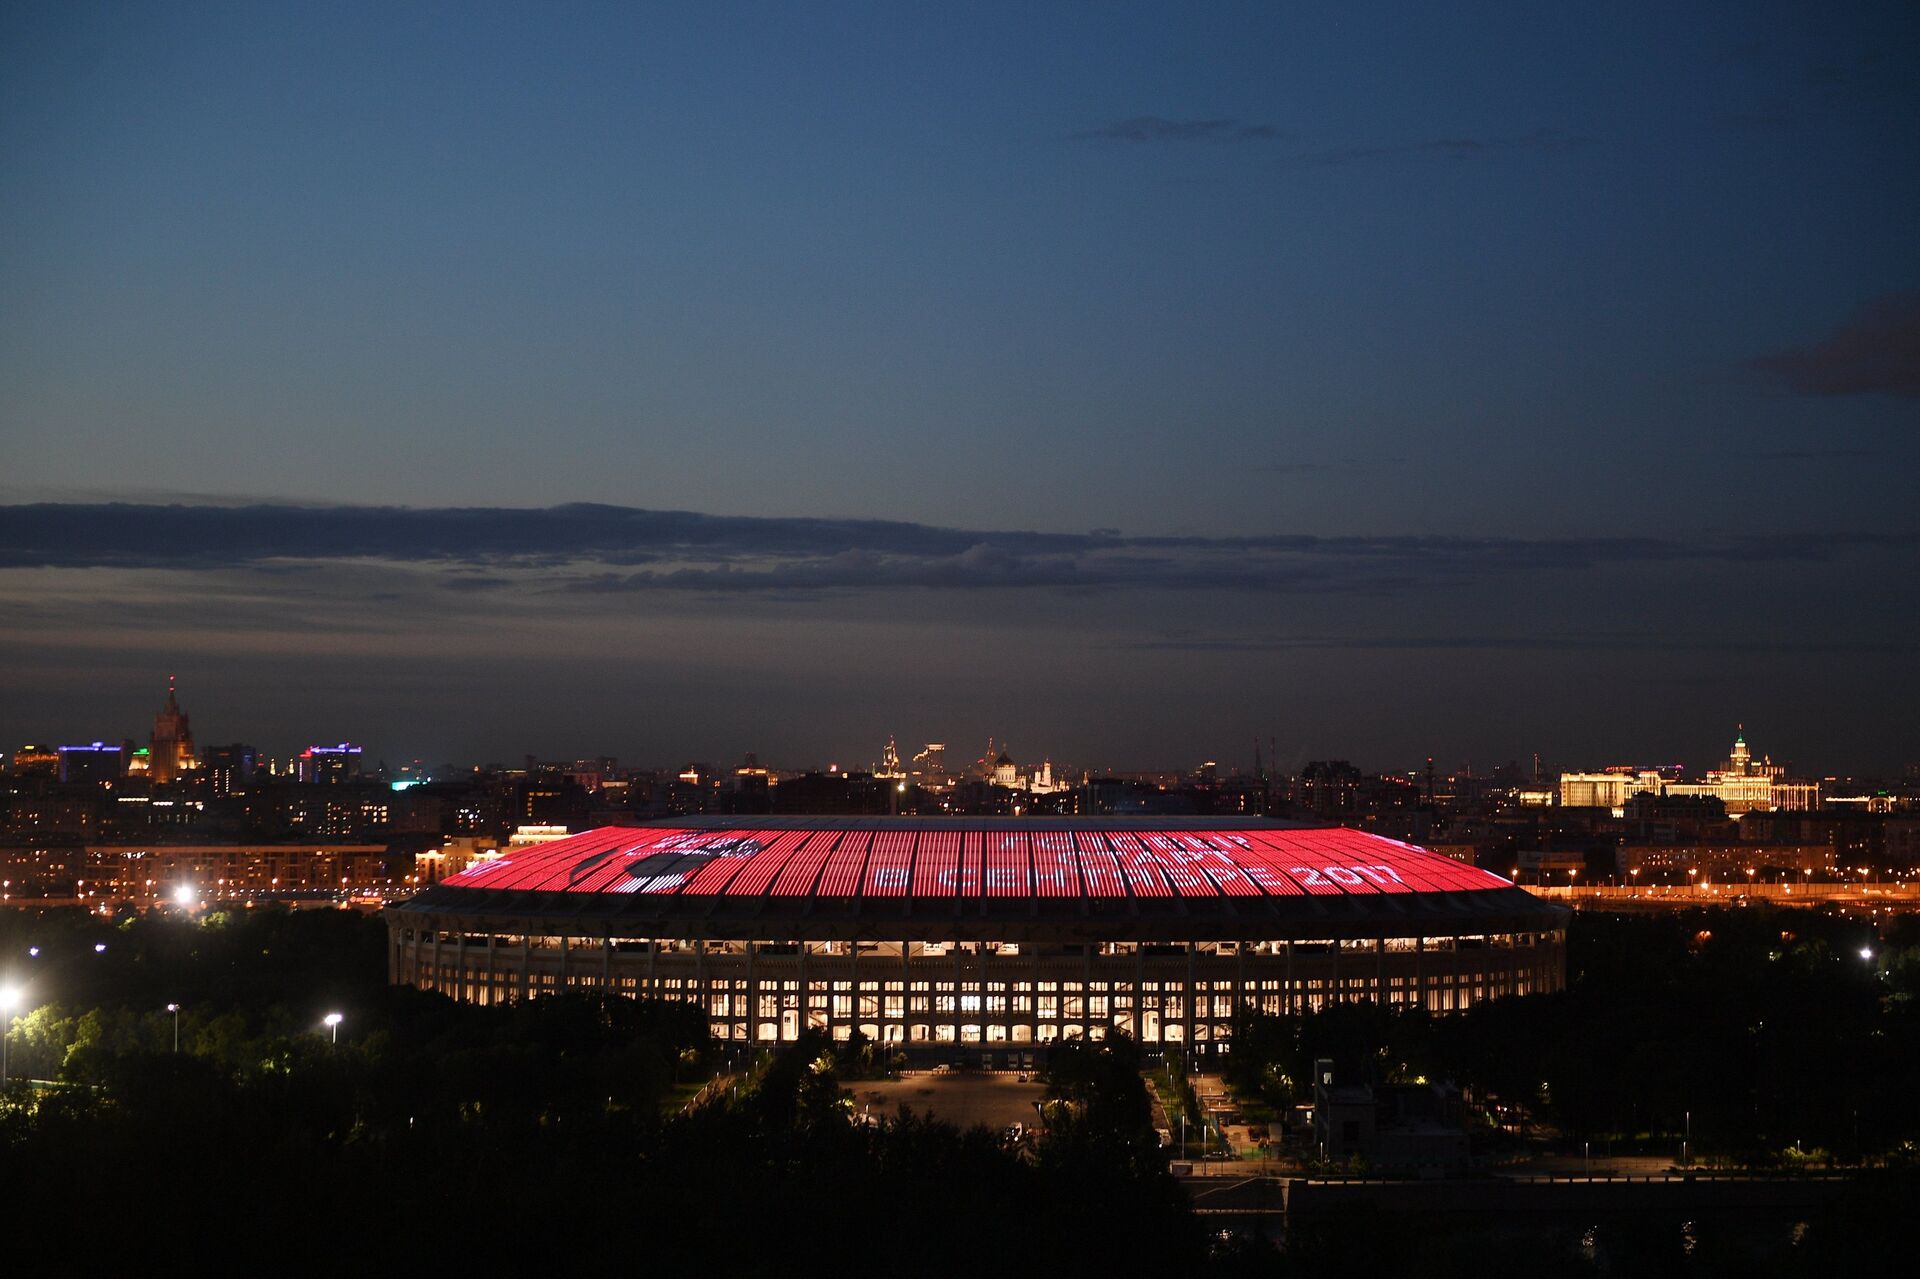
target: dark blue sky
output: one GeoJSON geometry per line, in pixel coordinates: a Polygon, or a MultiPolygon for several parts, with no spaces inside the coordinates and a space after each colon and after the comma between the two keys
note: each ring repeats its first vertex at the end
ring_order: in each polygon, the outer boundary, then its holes
{"type": "Polygon", "coordinates": [[[1027,754],[1140,766],[1248,754],[1256,732],[1292,753],[1493,763],[1537,748],[1570,763],[1712,755],[1744,718],[1762,747],[1818,767],[1890,767],[1915,757],[1915,487],[1920,468],[1920,9],[1889,5],[1128,6],[7,6],[0,31],[0,501],[41,506],[0,519],[0,731],[15,737],[133,732],[166,666],[192,673],[204,732],[275,742],[353,734],[393,757],[605,750],[636,758],[762,753],[864,762],[884,739],[1010,737],[1027,754]],[[386,528],[372,513],[219,515],[234,504],[524,508],[583,502],[741,518],[718,545],[682,527],[548,532],[537,557],[430,515],[372,546],[343,530],[386,528]],[[205,507],[192,535],[100,503],[205,507]],[[765,516],[835,521],[800,533],[765,516]]]}

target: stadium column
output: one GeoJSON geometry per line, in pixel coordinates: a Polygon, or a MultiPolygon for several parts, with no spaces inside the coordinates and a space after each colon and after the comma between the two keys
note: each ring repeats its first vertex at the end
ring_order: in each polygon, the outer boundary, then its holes
{"type": "Polygon", "coordinates": [[[518,998],[522,1003],[530,999],[531,983],[531,931],[532,921],[525,919],[522,923],[522,950],[519,968],[519,987],[518,998]]]}
{"type": "Polygon", "coordinates": [[[1188,1062],[1192,1061],[1196,1046],[1195,1032],[1196,976],[1196,948],[1194,942],[1188,941],[1186,945],[1186,973],[1183,1005],[1185,1025],[1183,1034],[1185,1058],[1188,1062]]]}
{"type": "Polygon", "coordinates": [[[440,965],[441,927],[442,921],[436,917],[430,917],[432,938],[429,959],[429,981],[426,989],[444,989],[441,979],[440,965]]]}
{"type": "Polygon", "coordinates": [[[1134,1032],[1137,1043],[1143,1044],[1147,1043],[1147,1005],[1144,975],[1144,956],[1143,945],[1136,942],[1134,949],[1135,960],[1131,1006],[1134,1019],[1134,1032]]]}
{"type": "Polygon", "coordinates": [[[609,931],[603,933],[601,987],[603,993],[611,990],[611,965],[613,953],[613,945],[609,931]]]}
{"type": "Polygon", "coordinates": [[[952,959],[952,992],[948,1014],[951,1034],[951,1041],[956,1052],[961,1042],[961,993],[964,983],[964,973],[960,943],[956,941],[951,947],[952,959]]]}
{"type": "Polygon", "coordinates": [[[1236,961],[1234,969],[1234,982],[1231,1014],[1237,1018],[1245,1008],[1245,981],[1244,977],[1245,959],[1248,943],[1240,940],[1236,945],[1236,961]]]}
{"type": "MultiPolygon", "coordinates": [[[[1093,1013],[1093,961],[1094,943],[1085,943],[1081,947],[1083,957],[1081,995],[1085,1029],[1083,1033],[1088,1040],[1092,1040],[1093,1013]]],[[[1106,1025],[1110,1027],[1112,1013],[1111,992],[1109,988],[1107,1005],[1108,1013],[1106,1025]]],[[[983,1008],[986,1007],[983,988],[983,1008]]]]}
{"type": "Polygon", "coordinates": [[[1285,943],[1284,993],[1283,1002],[1283,1011],[1290,1016],[1295,1012],[1294,952],[1294,941],[1289,937],[1285,943]]]}
{"type": "Polygon", "coordinates": [[[1463,964],[1462,955],[1461,935],[1457,933],[1452,938],[1453,959],[1452,992],[1453,1009],[1457,1011],[1463,1006],[1461,980],[1463,964]]]}
{"type": "Polygon", "coordinates": [[[704,929],[704,923],[696,929],[695,943],[696,951],[696,999],[703,1019],[709,1019],[709,1037],[711,1037],[711,1005],[707,974],[704,929]]]}
{"type": "Polygon", "coordinates": [[[1424,932],[1415,938],[1413,983],[1416,1005],[1424,1010],[1431,1011],[1428,1006],[1428,996],[1425,979],[1425,957],[1424,932]]]}
{"type": "Polygon", "coordinates": [[[1373,1000],[1377,1005],[1386,1006],[1389,1002],[1386,995],[1385,958],[1384,937],[1377,937],[1375,941],[1376,960],[1375,985],[1373,992],[1373,1000]]]}
{"type": "Polygon", "coordinates": [[[750,938],[743,943],[746,952],[745,965],[745,1017],[744,1034],[748,1045],[755,1043],[758,1012],[758,985],[755,967],[757,943],[750,938]]]}
{"type": "Polygon", "coordinates": [[[456,940],[454,998],[463,1001],[467,999],[466,977],[466,967],[464,958],[467,930],[463,925],[456,940]]]}
{"type": "Polygon", "coordinates": [[[558,938],[559,946],[559,959],[556,989],[558,993],[565,993],[568,983],[570,937],[563,932],[558,938]]]}

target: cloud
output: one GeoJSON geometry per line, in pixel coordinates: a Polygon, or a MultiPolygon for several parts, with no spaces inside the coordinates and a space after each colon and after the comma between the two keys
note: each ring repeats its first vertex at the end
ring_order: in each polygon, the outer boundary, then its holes
{"type": "Polygon", "coordinates": [[[1887,294],[1869,301],[1829,336],[1813,344],[1759,357],[1750,362],[1753,368],[1776,379],[1783,387],[1798,394],[1829,397],[1883,394],[1905,399],[1920,398],[1920,289],[1887,294]]]}
{"type": "Polygon", "coordinates": [[[1558,130],[1542,129],[1528,134],[1502,138],[1442,137],[1407,143],[1372,146],[1334,148],[1293,156],[1290,162],[1297,167],[1334,167],[1356,163],[1423,157],[1465,160],[1501,153],[1522,152],[1561,154],[1589,146],[1592,139],[1568,135],[1558,130]]]}
{"type": "Polygon", "coordinates": [[[1911,549],[1920,538],[1841,533],[1756,536],[1537,538],[1276,535],[1212,537],[960,529],[895,521],[763,518],[578,505],[544,508],[237,507],[38,504],[0,507],[0,568],[244,571],[257,580],[323,565],[404,570],[408,582],[472,596],[512,589],[575,597],[640,592],[790,595],[900,591],[1239,591],[1272,594],[1387,594],[1418,586],[1544,573],[1588,571],[1608,565],[1821,562],[1872,549],[1911,549]]]}
{"type": "Polygon", "coordinates": [[[1753,454],[1756,460],[1790,462],[1825,462],[1829,461],[1874,459],[1886,456],[1885,450],[1849,448],[1833,448],[1829,449],[1788,449],[1753,454]]]}
{"type": "Polygon", "coordinates": [[[1785,654],[1813,657],[1856,655],[1907,655],[1916,652],[1916,642],[1905,638],[1877,639],[1741,640],[1718,635],[1701,638],[1679,637],[1665,634],[1577,635],[1456,634],[1432,636],[1388,636],[1366,635],[1328,636],[1169,636],[1124,644],[1126,649],[1152,652],[1252,654],[1321,650],[1409,652],[1443,651],[1534,652],[1645,652],[1761,656],[1785,654]]]}
{"type": "Polygon", "coordinates": [[[1154,116],[1140,116],[1110,122],[1099,127],[1070,134],[1071,139],[1133,143],[1202,142],[1276,140],[1282,136],[1278,129],[1266,124],[1246,124],[1234,119],[1171,119],[1154,116]]]}

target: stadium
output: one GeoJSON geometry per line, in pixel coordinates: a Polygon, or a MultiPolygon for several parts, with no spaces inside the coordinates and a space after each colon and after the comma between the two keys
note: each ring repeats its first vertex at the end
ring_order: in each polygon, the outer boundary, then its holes
{"type": "Polygon", "coordinates": [[[810,1029],[996,1065],[1018,1065],[1053,1041],[1120,1031],[1156,1048],[1225,1049],[1237,1008],[1289,1014],[1361,999],[1446,1013],[1498,996],[1557,990],[1564,984],[1566,912],[1499,877],[1410,845],[1353,830],[1265,821],[1042,818],[727,819],[596,829],[478,863],[388,910],[391,979],[485,1005],[583,988],[698,1003],[716,1039],[758,1044],[792,1040],[810,1029]]]}

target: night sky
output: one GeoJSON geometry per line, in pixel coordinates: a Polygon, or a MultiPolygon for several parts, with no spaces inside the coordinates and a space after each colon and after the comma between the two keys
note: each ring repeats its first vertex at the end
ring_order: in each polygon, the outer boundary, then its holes
{"type": "Polygon", "coordinates": [[[0,31],[0,744],[144,735],[173,671],[200,738],[279,750],[350,737],[392,762],[615,754],[629,762],[871,763],[888,735],[1092,766],[1250,765],[1254,740],[1276,740],[1281,764],[1337,755],[1368,765],[1715,762],[1743,720],[1754,749],[1822,772],[1891,770],[1920,758],[1920,78],[1915,4],[1583,5],[5,5],[0,31]]]}

